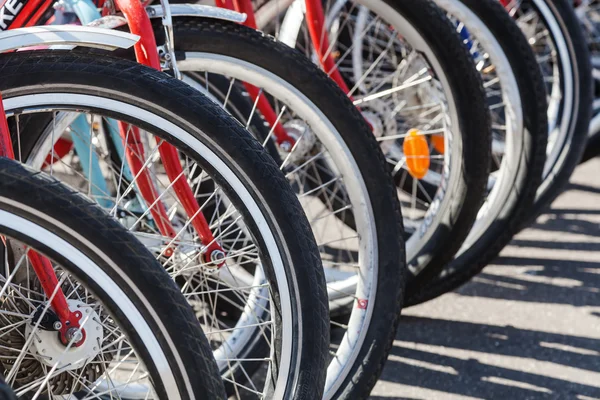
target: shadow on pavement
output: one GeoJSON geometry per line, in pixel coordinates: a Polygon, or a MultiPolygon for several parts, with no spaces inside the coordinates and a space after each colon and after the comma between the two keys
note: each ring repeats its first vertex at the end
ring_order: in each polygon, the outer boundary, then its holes
{"type": "MultiPolygon", "coordinates": [[[[422,388],[446,398],[445,393],[449,395],[499,399],[600,399],[600,388],[589,383],[582,375],[600,373],[600,340],[596,339],[502,326],[409,316],[405,316],[400,325],[392,351],[381,377],[382,384],[389,383],[403,385],[407,388],[422,388]],[[560,376],[565,369],[570,371],[570,377],[560,376]]],[[[484,271],[471,282],[455,292],[461,296],[523,302],[569,305],[577,307],[600,307],[600,243],[570,241],[536,240],[535,235],[528,234],[526,239],[518,238],[510,244],[517,249],[509,256],[501,256],[494,263],[493,270],[484,271]],[[597,262],[577,261],[578,252],[598,252],[597,262]],[[553,250],[569,250],[567,259],[554,259],[553,250]],[[514,253],[526,255],[519,258],[514,253]]],[[[543,232],[559,232],[596,237],[600,237],[600,224],[589,221],[589,216],[600,215],[600,210],[566,209],[551,209],[532,228],[543,232]]],[[[371,396],[373,400],[394,399],[437,398],[433,395],[415,397],[414,390],[408,390],[409,397],[395,397],[390,389],[390,396],[371,396]]],[[[571,184],[569,189],[589,191],[600,194],[600,189],[571,184]]],[[[588,313],[600,319],[600,310],[588,313]]]]}
{"type": "MultiPolygon", "coordinates": [[[[412,317],[404,317],[393,348],[380,380],[464,396],[500,399],[594,399],[600,397],[600,388],[574,382],[555,376],[537,374],[534,368],[523,363],[517,371],[512,363],[522,363],[522,359],[532,359],[600,373],[600,340],[521,329],[511,327],[412,317]],[[511,356],[497,358],[490,362],[488,355],[511,356]],[[478,360],[488,360],[484,364],[478,360]]],[[[408,398],[404,397],[384,397],[372,396],[371,399],[408,398]]]]}
{"type": "Polygon", "coordinates": [[[482,297],[500,299],[506,299],[518,301],[566,304],[577,306],[600,306],[600,265],[596,263],[590,263],[570,261],[546,260],[531,258],[508,258],[496,260],[496,264],[511,266],[543,266],[543,269],[536,269],[526,272],[526,275],[550,278],[554,280],[561,279],[565,281],[563,285],[559,285],[555,282],[537,282],[521,279],[517,276],[506,276],[482,272],[467,285],[459,289],[457,293],[463,296],[482,297]]]}
{"type": "MultiPolygon", "coordinates": [[[[518,237],[511,242],[510,246],[527,252],[528,256],[511,256],[501,255],[492,263],[497,267],[507,268],[506,274],[488,273],[484,270],[467,285],[457,290],[459,295],[531,302],[566,304],[577,306],[600,306],[600,242],[578,241],[573,239],[560,241],[525,239],[518,237]],[[558,250],[568,251],[569,259],[554,259],[551,252],[558,250]],[[587,253],[587,257],[598,261],[579,261],[577,255],[587,253]],[[516,267],[526,267],[526,271],[519,274],[509,273],[516,267]],[[594,253],[598,253],[596,259],[594,253]]],[[[531,227],[539,231],[554,231],[564,233],[566,239],[569,233],[594,237],[600,237],[600,224],[586,220],[591,215],[600,211],[581,209],[551,209],[531,227]]]]}
{"type": "MultiPolygon", "coordinates": [[[[455,394],[480,398],[517,399],[575,398],[583,396],[595,398],[600,395],[599,388],[538,374],[533,371],[527,372],[482,363],[473,358],[463,359],[405,347],[395,346],[386,368],[380,379],[455,394]],[[435,370],[431,366],[444,366],[444,370],[435,370]]],[[[501,351],[511,348],[525,350],[523,345],[517,342],[521,338],[532,339],[522,332],[513,331],[507,340],[513,342],[500,345],[501,351]]],[[[597,361],[592,360],[596,355],[580,362],[590,367],[597,367],[597,361]]],[[[469,335],[480,334],[484,326],[477,326],[471,331],[467,329],[469,335]]],[[[494,352],[492,345],[478,348],[479,352],[494,352]]],[[[445,330],[458,328],[451,323],[438,327],[445,330]]],[[[473,344],[467,344],[469,338],[465,338],[466,348],[471,348],[473,344]]],[[[543,354],[545,352],[536,347],[533,351],[543,354]]],[[[427,321],[413,321],[421,325],[427,321]]],[[[541,337],[546,340],[553,339],[541,337]]]]}

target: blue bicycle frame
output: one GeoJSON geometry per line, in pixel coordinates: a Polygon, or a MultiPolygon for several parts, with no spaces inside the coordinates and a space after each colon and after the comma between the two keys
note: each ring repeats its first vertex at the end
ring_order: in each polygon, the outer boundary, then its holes
{"type": "MultiPolygon", "coordinates": [[[[91,195],[103,208],[110,208],[114,206],[113,202],[106,197],[109,191],[105,180],[103,176],[99,160],[97,154],[91,150],[92,130],[89,123],[84,115],[79,115],[70,126],[72,133],[72,139],[75,151],[79,157],[84,174],[90,182],[90,189],[91,195]]],[[[89,0],[61,0],[61,3],[64,7],[62,18],[58,18],[55,23],[60,24],[64,23],[63,19],[70,13],[76,14],[75,15],[82,25],[86,25],[102,17],[94,3],[89,0]]],[[[124,150],[118,127],[117,122],[111,119],[107,119],[106,127],[108,131],[110,138],[114,145],[120,160],[124,160],[124,150]]],[[[130,170],[125,162],[123,170],[123,175],[128,180],[132,182],[133,178],[130,170]]]]}

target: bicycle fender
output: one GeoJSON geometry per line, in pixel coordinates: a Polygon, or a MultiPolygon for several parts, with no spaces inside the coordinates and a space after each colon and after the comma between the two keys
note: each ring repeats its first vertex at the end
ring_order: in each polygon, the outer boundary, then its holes
{"type": "MultiPolygon", "coordinates": [[[[170,4],[171,16],[187,16],[211,18],[241,23],[245,22],[247,15],[243,13],[238,12],[213,6],[193,4],[170,4]]],[[[157,18],[165,16],[161,5],[146,6],[146,10],[150,18],[157,18]]]]}
{"type": "Polygon", "coordinates": [[[15,50],[27,47],[42,46],[51,46],[55,45],[76,47],[77,46],[97,48],[109,50],[122,49],[127,49],[133,46],[139,40],[139,36],[124,32],[98,28],[72,25],[50,26],[39,26],[22,28],[0,32],[0,52],[15,50]]]}

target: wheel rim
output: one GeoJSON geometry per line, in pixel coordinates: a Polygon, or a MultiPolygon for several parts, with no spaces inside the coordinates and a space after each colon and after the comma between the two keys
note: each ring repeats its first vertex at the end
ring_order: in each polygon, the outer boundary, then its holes
{"type": "MultiPolygon", "coordinates": [[[[451,194],[459,184],[462,144],[456,107],[453,97],[446,95],[451,92],[447,77],[431,50],[413,25],[385,2],[377,0],[362,0],[353,2],[343,1],[330,2],[331,9],[325,11],[330,30],[329,35],[330,47],[326,53],[335,55],[335,62],[351,89],[351,94],[355,96],[355,105],[360,108],[368,121],[375,127],[370,115],[384,112],[396,119],[395,124],[385,123],[391,118],[379,118],[388,132],[377,136],[399,186],[399,196],[403,210],[404,226],[407,232],[406,249],[409,268],[414,275],[419,274],[428,264],[433,255],[424,253],[425,247],[443,222],[453,200],[451,194]],[[430,137],[436,134],[443,137],[445,151],[443,156],[433,150],[430,142],[430,165],[434,164],[423,179],[413,179],[407,170],[402,152],[402,142],[412,128],[419,129],[419,135],[430,137]],[[368,76],[375,71],[373,61],[382,64],[386,57],[391,60],[394,56],[406,60],[406,54],[412,54],[412,59],[405,66],[405,72],[411,72],[410,64],[418,70],[397,78],[391,87],[385,87],[368,76]],[[434,95],[435,103],[406,107],[403,114],[397,111],[403,99],[413,97],[416,90],[424,86],[434,95]],[[364,50],[368,45],[360,47],[355,44],[370,40],[377,42],[377,37],[366,34],[373,28],[387,39],[383,40],[385,49],[378,53],[364,50]],[[340,41],[344,29],[354,31],[347,47],[340,41]],[[418,107],[425,107],[422,116],[411,116],[418,107]],[[374,110],[367,109],[372,100],[380,100],[374,110]],[[425,117],[428,121],[424,123],[405,123],[425,117]],[[383,106],[381,100],[391,100],[389,105],[383,106]],[[364,54],[369,54],[372,60],[364,61],[364,54]],[[437,119],[430,116],[440,108],[437,119]],[[432,190],[423,186],[428,182],[433,186],[432,190]],[[419,73],[427,69],[436,73],[419,73]],[[409,191],[401,189],[406,184],[409,191]],[[416,68],[417,64],[428,67],[416,68]],[[371,87],[364,90],[372,82],[371,87]]],[[[304,45],[309,42],[306,26],[299,26],[296,32],[281,29],[286,43],[302,50],[316,61],[315,53],[304,45]]],[[[419,158],[423,156],[413,155],[408,157],[419,158]]],[[[388,61],[386,65],[398,65],[388,61]]]]}
{"type": "MultiPolygon", "coordinates": [[[[545,0],[516,1],[509,12],[516,20],[529,41],[541,67],[545,82],[548,96],[548,116],[549,134],[547,152],[547,159],[544,169],[544,179],[550,177],[552,172],[564,159],[564,149],[573,134],[577,107],[578,109],[574,80],[575,72],[570,60],[570,51],[559,22],[545,0]]],[[[541,193],[548,187],[543,183],[537,193],[541,193]]]]}
{"type": "Polygon", "coordinates": [[[519,88],[510,63],[497,40],[480,19],[463,2],[451,0],[437,0],[436,3],[446,11],[457,27],[459,32],[471,46],[470,50],[477,68],[482,77],[488,100],[488,105],[492,119],[492,133],[493,137],[492,154],[492,172],[488,181],[488,195],[478,214],[477,219],[457,256],[464,252],[479,239],[499,216],[513,192],[519,169],[514,167],[520,163],[520,155],[523,150],[523,137],[524,133],[523,112],[519,88]]]}
{"type": "MultiPolygon", "coordinates": [[[[269,259],[265,261],[272,265],[277,283],[280,300],[276,306],[280,308],[281,320],[273,319],[268,309],[260,316],[254,314],[254,318],[260,318],[262,322],[248,326],[243,323],[251,321],[244,313],[233,326],[223,329],[216,325],[222,321],[218,318],[213,318],[212,325],[203,324],[209,341],[212,335],[228,336],[219,343],[212,345],[216,356],[226,356],[216,361],[224,368],[232,367],[240,371],[245,376],[243,362],[251,363],[257,361],[233,356],[240,354],[240,348],[251,345],[251,338],[261,334],[270,340],[270,354],[265,361],[270,372],[271,361],[275,352],[280,352],[274,394],[279,397],[285,391],[289,375],[292,371],[293,331],[293,322],[287,277],[275,238],[261,209],[237,176],[217,154],[201,142],[177,126],[158,116],[138,107],[107,98],[68,93],[46,94],[7,98],[6,108],[8,116],[13,116],[12,110],[17,109],[21,115],[28,110],[39,110],[41,105],[47,109],[65,112],[57,115],[66,119],[62,121],[63,126],[70,126],[73,118],[68,116],[72,110],[92,110],[96,116],[108,113],[113,114],[116,110],[126,116],[120,120],[146,121],[152,126],[161,126],[161,132],[166,132],[179,142],[193,149],[196,154],[202,154],[203,161],[228,183],[237,197],[244,200],[238,200],[237,204],[244,204],[245,211],[251,215],[255,226],[263,244],[255,247],[262,249],[260,254],[267,254],[269,259]],[[280,332],[281,338],[276,340],[274,331],[280,332]],[[262,327],[266,326],[271,326],[270,332],[262,327]],[[243,330],[245,334],[235,335],[243,330]]],[[[274,290],[272,285],[260,281],[260,267],[265,264],[259,262],[253,279],[257,279],[251,289],[239,286],[237,293],[244,293],[244,302],[250,302],[274,290]]],[[[37,150],[28,161],[39,166],[43,164],[52,142],[57,142],[61,135],[47,135],[36,143],[37,150]]],[[[250,381],[244,385],[232,373],[224,375],[224,380],[230,382],[234,387],[234,391],[245,391],[262,393],[270,388],[250,381]]],[[[201,283],[210,288],[210,293],[219,293],[219,285],[224,271],[220,270],[218,279],[212,278],[208,273],[201,283]]],[[[134,230],[131,231],[146,245],[152,247],[151,239],[156,239],[157,234],[152,235],[134,230]]],[[[209,290],[200,291],[193,289],[185,293],[189,297],[193,295],[204,296],[209,290]]],[[[151,159],[157,155],[155,142],[153,150],[147,157],[148,167],[152,166],[151,159]]],[[[92,141],[91,151],[101,155],[101,146],[92,141]]],[[[51,164],[45,168],[55,175],[60,171],[51,164]]],[[[186,172],[193,169],[190,159],[186,159],[186,172]]],[[[180,246],[193,244],[179,240],[176,244],[180,246]]],[[[123,170],[113,168],[112,172],[124,175],[123,170]]],[[[180,233],[186,229],[186,225],[180,222],[180,233]]],[[[165,266],[173,272],[175,265],[173,263],[165,266]]],[[[262,302],[268,303],[273,300],[269,294],[267,301],[263,297],[262,302]]],[[[55,122],[49,132],[56,131],[57,124],[55,122]]],[[[163,193],[168,193],[168,188],[162,183],[163,193]]],[[[141,220],[140,215],[127,210],[132,215],[141,220]]],[[[175,275],[181,276],[184,269],[180,268],[175,275]]],[[[242,249],[238,254],[250,253],[250,251],[242,249]]],[[[130,223],[129,228],[136,228],[136,222],[130,223]]],[[[214,301],[211,312],[215,314],[216,306],[214,301]]],[[[222,193],[219,198],[232,197],[222,193]]],[[[210,320],[205,311],[202,318],[210,320]]],[[[111,212],[116,215],[116,207],[112,207],[111,212]]],[[[75,175],[83,181],[81,173],[75,175]]],[[[164,244],[160,252],[164,257],[164,244]]],[[[125,203],[122,199],[114,204],[125,203]]],[[[211,303],[208,298],[204,303],[211,303]]],[[[228,262],[234,257],[230,255],[228,262]]]]}
{"type": "MultiPolygon", "coordinates": [[[[587,40],[592,62],[594,82],[596,86],[599,84],[600,76],[600,5],[597,0],[584,0],[580,5],[576,6],[575,11],[581,23],[582,28],[587,40]]],[[[593,107],[593,120],[590,124],[590,129],[588,133],[588,137],[592,137],[600,132],[597,116],[600,105],[596,97],[593,107]]]]}
{"type": "MultiPolygon", "coordinates": [[[[343,187],[347,195],[358,234],[351,235],[361,237],[359,242],[337,244],[358,250],[358,257],[353,259],[358,265],[360,276],[345,277],[342,281],[328,283],[328,294],[333,295],[338,294],[341,299],[348,296],[356,301],[366,301],[366,308],[354,306],[348,323],[331,323],[338,328],[346,331],[336,351],[331,353],[334,358],[328,367],[325,398],[331,397],[340,386],[355,361],[365,337],[375,302],[378,255],[375,230],[369,197],[362,179],[343,180],[343,187]]],[[[358,177],[362,176],[342,138],[322,112],[294,87],[268,71],[238,59],[212,53],[186,52],[184,60],[178,61],[178,68],[185,73],[202,71],[222,75],[249,83],[259,88],[265,95],[280,101],[280,106],[275,107],[276,111],[285,108],[292,111],[298,120],[306,122],[325,156],[341,177],[347,176],[358,177]]],[[[314,211],[311,196],[314,192],[314,188],[300,195],[301,203],[310,220],[326,268],[332,257],[324,255],[324,247],[338,239],[328,239],[320,233],[319,221],[329,224],[336,223],[332,212],[324,218],[318,216],[314,211]]],[[[282,157],[284,163],[295,155],[293,150],[282,157]]],[[[283,122],[283,111],[278,111],[278,118],[283,122]]],[[[307,169],[304,161],[297,164],[307,169]]]]}
{"type": "MultiPolygon", "coordinates": [[[[44,394],[63,395],[79,391],[85,392],[94,387],[103,387],[105,394],[121,399],[121,389],[111,385],[110,367],[126,361],[131,368],[130,385],[143,386],[147,396],[153,391],[143,373],[146,369],[140,361],[132,357],[135,353],[124,331],[120,331],[113,314],[117,310],[134,328],[134,332],[152,358],[153,363],[162,376],[153,375],[153,379],[159,379],[168,393],[176,398],[180,396],[167,356],[163,353],[154,333],[136,306],[114,280],[84,253],[55,233],[16,214],[0,209],[0,225],[3,232],[8,233],[10,247],[22,251],[6,266],[8,274],[2,277],[2,304],[0,313],[2,319],[10,324],[4,327],[0,340],[4,344],[1,358],[6,369],[5,358],[13,359],[11,367],[6,375],[7,383],[13,386],[18,397],[27,394],[35,397],[44,394]],[[29,286],[37,280],[25,271],[30,269],[25,252],[30,248],[22,240],[35,244],[35,249],[46,250],[62,258],[61,254],[69,254],[69,268],[53,263],[61,284],[71,306],[80,306],[79,310],[85,310],[82,325],[83,329],[101,328],[103,334],[95,335],[89,330],[88,337],[101,338],[102,347],[88,354],[85,348],[67,353],[71,347],[59,348],[57,337],[39,328],[39,319],[35,324],[25,308],[39,309],[46,315],[49,305],[46,296],[29,286]],[[15,332],[17,340],[23,333],[23,347],[28,347],[34,340],[36,355],[21,352],[15,357],[14,351],[8,351],[20,342],[15,340],[15,332]],[[112,299],[109,307],[99,303],[98,298],[86,287],[85,282],[92,282],[103,291],[102,297],[112,299]],[[104,366],[99,369],[93,366],[94,373],[84,377],[84,371],[93,364],[104,366]],[[23,368],[30,372],[41,367],[34,381],[28,373],[20,374],[23,368]],[[8,310],[21,303],[20,313],[8,310]],[[28,326],[21,332],[18,327],[19,323],[28,326]],[[9,238],[19,235],[20,241],[9,238]],[[26,279],[17,285],[20,276],[26,279]],[[116,355],[126,354],[121,360],[116,355]],[[22,317],[23,322],[13,321],[22,317]],[[111,350],[104,356],[103,350],[111,350]],[[73,290],[65,290],[68,286],[73,290]],[[11,301],[11,294],[15,295],[11,301]]],[[[3,198],[4,204],[23,209],[22,205],[3,198]]],[[[78,235],[63,225],[60,229],[78,235]]],[[[115,270],[115,274],[119,274],[117,266],[112,265],[115,270]]]]}

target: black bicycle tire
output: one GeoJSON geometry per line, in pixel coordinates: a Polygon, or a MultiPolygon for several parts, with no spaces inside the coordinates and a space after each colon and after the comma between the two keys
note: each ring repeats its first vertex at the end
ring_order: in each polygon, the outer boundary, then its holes
{"type": "MultiPolygon", "coordinates": [[[[168,340],[172,343],[177,353],[170,353],[169,361],[174,368],[180,368],[174,358],[180,358],[185,371],[177,373],[179,379],[178,386],[185,388],[185,380],[189,381],[193,393],[187,393],[187,399],[207,395],[211,398],[224,398],[225,392],[209,344],[186,301],[160,264],[146,248],[121,225],[92,202],[73,189],[47,175],[6,158],[0,158],[0,209],[10,212],[52,232],[71,244],[91,259],[117,283],[149,321],[156,319],[151,325],[158,332],[164,332],[155,322],[160,321],[167,331],[169,336],[158,339],[162,346],[169,349],[168,340]]],[[[25,238],[23,233],[3,227],[2,233],[30,245],[46,254],[63,266],[72,265],[67,254],[62,254],[39,243],[36,237],[25,238]]],[[[97,294],[102,292],[102,288],[95,282],[88,279],[85,284],[97,294]]],[[[139,351],[145,351],[134,334],[130,338],[139,351]]],[[[164,390],[159,396],[169,396],[164,390]]],[[[127,318],[113,311],[114,315],[127,318]]],[[[112,303],[109,297],[106,304],[112,303]]]]}
{"type": "MultiPolygon", "coordinates": [[[[295,293],[292,297],[294,312],[302,318],[301,343],[298,335],[292,344],[295,348],[301,344],[301,352],[292,352],[293,364],[298,366],[297,373],[288,377],[288,398],[312,399],[321,395],[324,383],[328,341],[327,299],[325,281],[319,256],[310,228],[295,195],[268,154],[243,128],[240,124],[204,96],[183,83],[165,74],[125,60],[108,56],[104,53],[100,56],[86,52],[57,52],[33,51],[0,56],[0,71],[7,78],[0,87],[5,99],[15,95],[41,90],[45,93],[60,90],[76,93],[89,91],[129,102],[163,116],[179,126],[183,125],[186,131],[215,151],[243,180],[252,194],[261,200],[259,204],[265,214],[273,216],[269,221],[278,241],[288,271],[288,284],[295,293]],[[310,293],[310,296],[301,296],[297,293],[310,293]]],[[[20,147],[25,155],[37,141],[36,133],[29,132],[21,135],[20,147]]],[[[136,125],[160,134],[158,127],[147,126],[144,121],[136,121],[136,125]]],[[[230,197],[235,196],[225,182],[219,182],[225,191],[230,190],[230,197]]],[[[264,264],[265,271],[273,267],[264,264]]],[[[187,148],[181,142],[178,148],[187,148]]]]}
{"type": "MultiPolygon", "coordinates": [[[[375,308],[377,320],[370,324],[368,333],[355,364],[334,397],[339,398],[363,398],[368,396],[380,373],[394,338],[402,302],[404,282],[404,248],[401,236],[402,224],[399,204],[396,199],[395,189],[386,167],[385,160],[365,121],[341,90],[308,60],[298,52],[257,31],[230,22],[199,18],[173,17],[173,24],[176,53],[178,57],[185,57],[185,51],[202,51],[228,55],[255,64],[285,79],[312,101],[327,117],[337,129],[362,171],[370,177],[365,182],[376,217],[379,260],[378,291],[375,308]]],[[[158,21],[154,23],[158,43],[164,37],[158,21]]]]}
{"type": "Polygon", "coordinates": [[[600,156],[600,132],[588,137],[584,152],[580,162],[580,164],[588,161],[599,156],[600,156]]]}
{"type": "Polygon", "coordinates": [[[439,7],[429,0],[418,0],[418,6],[414,0],[381,0],[412,24],[434,53],[447,78],[456,106],[463,145],[461,172],[463,181],[459,184],[444,221],[415,258],[415,261],[409,260],[409,264],[425,258],[429,260],[422,270],[415,276],[411,274],[407,284],[406,294],[408,299],[428,282],[436,277],[462,245],[475,221],[486,192],[491,156],[491,123],[481,78],[472,61],[471,56],[459,36],[454,26],[439,7]]]}
{"type": "MultiPolygon", "coordinates": [[[[556,198],[560,195],[567,184],[574,170],[581,160],[587,141],[588,130],[592,112],[594,86],[592,76],[591,63],[586,39],[572,5],[572,1],[564,0],[544,0],[561,30],[568,47],[570,62],[573,67],[573,81],[575,85],[575,94],[576,108],[571,114],[571,123],[569,127],[569,138],[561,151],[560,161],[553,166],[548,176],[544,177],[535,202],[529,211],[529,215],[523,220],[522,229],[530,225],[539,215],[545,211],[556,198]]],[[[532,0],[524,0],[524,1],[532,4],[532,0]]]]}
{"type": "Polygon", "coordinates": [[[547,134],[548,130],[546,96],[544,82],[535,57],[526,39],[517,25],[496,0],[459,0],[475,13],[490,30],[500,45],[510,64],[517,82],[523,111],[523,120],[522,151],[518,158],[519,164],[512,167],[519,170],[513,183],[512,197],[504,203],[502,213],[478,240],[469,248],[449,263],[444,269],[441,274],[407,300],[409,305],[415,305],[432,299],[459,287],[481,271],[489,262],[493,260],[521,227],[523,219],[527,217],[535,200],[538,187],[541,181],[546,156],[547,134]]]}

